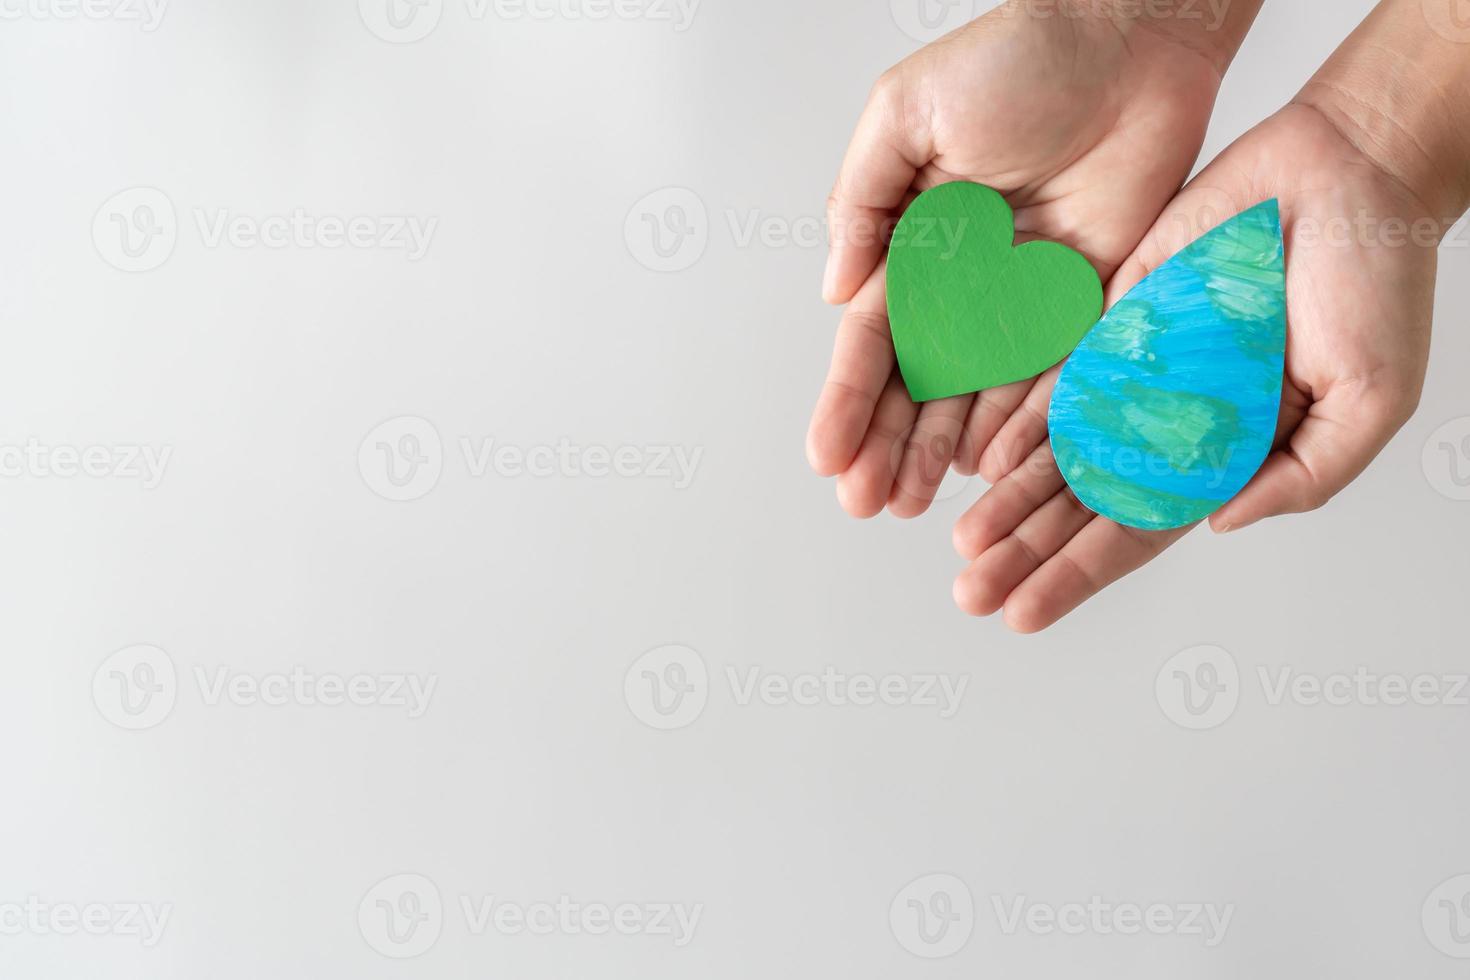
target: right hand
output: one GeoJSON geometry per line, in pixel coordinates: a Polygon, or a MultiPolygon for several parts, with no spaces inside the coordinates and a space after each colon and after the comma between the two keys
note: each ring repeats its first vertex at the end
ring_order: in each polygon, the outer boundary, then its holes
{"type": "MultiPolygon", "coordinates": [[[[1264,200],[1278,199],[1287,256],[1285,276],[1287,331],[1282,398],[1274,451],[1243,490],[1208,518],[1216,532],[1242,528],[1266,518],[1317,509],[1355,480],[1416,410],[1429,356],[1439,235],[1445,226],[1418,194],[1361,149],[1367,141],[1342,128],[1343,114],[1300,99],[1232,144],[1182,191],[1109,286],[1114,301],[1213,226],[1264,200]]],[[[1027,459],[987,492],[955,525],[954,544],[971,565],[956,580],[955,597],[962,610],[984,617],[1001,610],[1009,627],[1025,634],[1046,628],[1088,599],[1157,556],[1189,530],[1140,531],[1091,513],[1067,487],[1042,430],[1034,439],[1007,444],[1005,454],[1027,459]]],[[[1044,412],[1059,373],[1052,369],[1036,381],[1031,403],[1044,412]]]]}

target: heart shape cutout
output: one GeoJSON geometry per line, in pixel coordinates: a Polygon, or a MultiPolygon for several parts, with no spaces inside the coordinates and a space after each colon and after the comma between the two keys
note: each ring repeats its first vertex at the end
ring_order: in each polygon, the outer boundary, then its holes
{"type": "Polygon", "coordinates": [[[1064,359],[1097,321],[1102,311],[1103,291],[1097,272],[1083,255],[1057,242],[1036,241],[1014,246],[1014,213],[1000,193],[977,183],[955,182],[932,188],[914,199],[895,229],[888,260],[887,299],[892,336],[901,373],[915,403],[969,393],[1034,377],[1064,359]]]}

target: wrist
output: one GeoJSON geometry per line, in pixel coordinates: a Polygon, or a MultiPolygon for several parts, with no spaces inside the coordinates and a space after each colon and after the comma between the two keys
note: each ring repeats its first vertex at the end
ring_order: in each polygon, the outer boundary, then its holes
{"type": "Polygon", "coordinates": [[[1378,169],[1409,192],[1429,217],[1439,220],[1445,230],[1470,207],[1470,23],[1458,32],[1430,22],[1428,7],[1417,0],[1384,0],[1293,100],[1319,111],[1378,169]]]}
{"type": "Polygon", "coordinates": [[[1011,12],[1039,18],[1054,17],[1088,22],[1109,29],[1125,40],[1136,31],[1146,31],[1201,56],[1223,77],[1252,26],[1265,0],[1011,0],[1006,6],[1011,12]]]}

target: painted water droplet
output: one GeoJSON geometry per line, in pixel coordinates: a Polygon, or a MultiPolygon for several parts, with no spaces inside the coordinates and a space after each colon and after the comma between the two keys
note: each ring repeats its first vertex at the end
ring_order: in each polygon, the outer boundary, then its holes
{"type": "Polygon", "coordinates": [[[1060,470],[1080,500],[1090,509],[1122,524],[1153,531],[1184,526],[1208,516],[1237,494],[1260,468],[1272,446],[1280,403],[1286,334],[1284,252],[1278,204],[1272,199],[1216,227],[1161,266],[1114,305],[1082,341],[1063,368],[1050,407],[1051,442],[1060,470]]]}

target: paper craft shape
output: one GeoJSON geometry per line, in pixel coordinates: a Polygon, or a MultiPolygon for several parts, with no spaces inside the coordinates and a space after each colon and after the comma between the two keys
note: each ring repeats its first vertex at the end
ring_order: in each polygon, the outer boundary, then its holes
{"type": "Polygon", "coordinates": [[[1058,243],[1041,240],[1014,246],[1014,216],[1001,194],[978,183],[955,182],[927,190],[912,202],[895,229],[887,268],[887,299],[892,336],[901,373],[913,400],[920,402],[973,392],[1036,376],[1064,359],[1101,314],[1103,295],[1099,276],[1084,256],[1058,243]]]}
{"type": "Polygon", "coordinates": [[[1272,446],[1280,407],[1286,337],[1284,246],[1277,201],[1271,199],[1214,228],[1161,266],[1114,305],[1081,342],[1062,370],[1050,406],[1051,443],[1061,472],[1080,500],[1093,511],[1130,527],[1153,530],[1182,527],[1204,518],[1235,496],[1260,468],[1272,446]]]}

